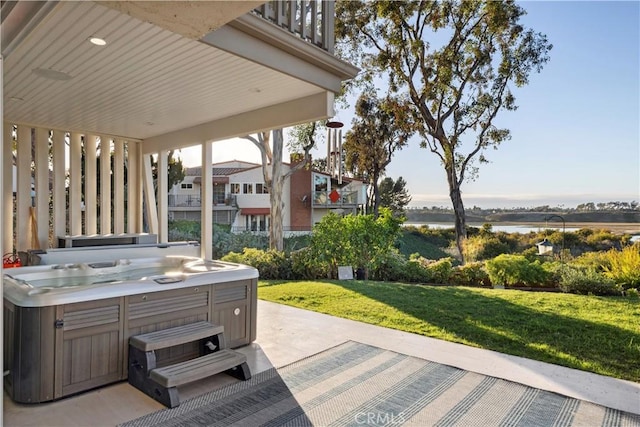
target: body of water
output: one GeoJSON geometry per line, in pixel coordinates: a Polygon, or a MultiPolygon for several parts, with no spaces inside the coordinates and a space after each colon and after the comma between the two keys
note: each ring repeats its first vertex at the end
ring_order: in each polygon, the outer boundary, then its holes
{"type": "MultiPolygon", "coordinates": [[[[509,233],[520,233],[525,234],[531,232],[537,232],[545,229],[562,230],[562,226],[556,226],[556,224],[542,227],[522,225],[492,225],[492,231],[496,232],[501,231],[509,233]]],[[[454,228],[454,223],[426,223],[406,222],[403,226],[414,226],[419,227],[426,224],[429,228],[441,229],[448,228],[454,228]]],[[[481,228],[483,224],[467,223],[468,226],[481,228]]],[[[565,232],[571,232],[579,230],[579,228],[574,228],[566,227],[565,232]]]]}

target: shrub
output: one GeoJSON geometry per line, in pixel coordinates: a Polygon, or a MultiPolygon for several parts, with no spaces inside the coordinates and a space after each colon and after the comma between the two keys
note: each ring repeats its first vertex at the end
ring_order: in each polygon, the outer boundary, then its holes
{"type": "Polygon", "coordinates": [[[484,268],[484,262],[470,262],[454,268],[450,280],[451,284],[462,286],[479,286],[490,285],[489,277],[484,268]]]}
{"type": "Polygon", "coordinates": [[[450,280],[453,271],[451,258],[442,258],[442,259],[428,263],[426,267],[429,276],[432,283],[444,284],[448,284],[450,280]]]}
{"type": "Polygon", "coordinates": [[[432,261],[425,258],[416,253],[411,255],[408,260],[401,254],[397,251],[391,251],[382,255],[376,262],[377,266],[372,272],[371,278],[375,280],[386,281],[414,282],[419,282],[423,283],[431,281],[431,275],[426,266],[432,261]]]}
{"type": "Polygon", "coordinates": [[[538,255],[538,251],[537,247],[531,247],[524,250],[519,254],[522,255],[526,258],[531,262],[533,262],[540,259],[541,258],[539,254],[538,255]]]}
{"type": "Polygon", "coordinates": [[[629,288],[625,290],[625,296],[630,297],[628,298],[639,299],[640,297],[640,290],[635,288],[629,288]]]}
{"type": "Polygon", "coordinates": [[[401,279],[410,282],[421,282],[423,283],[432,281],[431,275],[427,267],[431,261],[416,253],[409,256],[405,269],[401,273],[401,279]]]}
{"type": "Polygon", "coordinates": [[[491,283],[495,285],[514,285],[518,284],[531,285],[540,285],[546,283],[548,274],[542,267],[539,261],[531,262],[521,255],[514,255],[502,254],[495,258],[486,262],[485,266],[491,283]]]}
{"type": "Polygon", "coordinates": [[[168,237],[170,242],[181,241],[200,241],[201,237],[201,231],[200,222],[191,220],[170,220],[168,223],[168,237]]]}
{"type": "Polygon", "coordinates": [[[556,261],[549,262],[542,262],[541,266],[545,273],[544,281],[539,285],[547,287],[557,287],[560,282],[561,278],[561,272],[564,265],[563,263],[556,261]]]}
{"type": "Polygon", "coordinates": [[[291,252],[296,251],[309,246],[311,238],[311,234],[304,234],[302,235],[295,235],[288,237],[284,238],[284,248],[286,252],[291,252]]]}
{"type": "Polygon", "coordinates": [[[509,246],[493,235],[480,234],[466,239],[463,244],[463,250],[466,260],[471,261],[478,261],[490,259],[502,254],[511,252],[509,246]]]}
{"type": "Polygon", "coordinates": [[[560,287],[564,292],[568,292],[582,294],[605,295],[621,295],[621,287],[615,283],[609,278],[591,268],[587,268],[571,265],[566,265],[561,270],[561,274],[560,287]]]}
{"type": "Polygon", "coordinates": [[[232,252],[222,257],[222,260],[232,262],[249,265],[256,268],[259,272],[261,279],[290,279],[292,276],[291,264],[289,258],[282,252],[271,250],[264,251],[264,250],[252,248],[245,248],[241,254],[232,252]]]}
{"type": "Polygon", "coordinates": [[[586,252],[573,260],[570,264],[575,266],[580,267],[587,269],[591,269],[598,272],[603,272],[605,267],[609,266],[609,258],[605,252],[586,252]]]}
{"type": "Polygon", "coordinates": [[[621,285],[625,288],[634,288],[640,285],[640,242],[631,246],[625,247],[621,252],[614,249],[609,250],[605,255],[609,264],[603,267],[605,276],[612,279],[616,283],[621,285]]]}
{"type": "Polygon", "coordinates": [[[319,262],[315,258],[312,253],[311,248],[306,247],[301,249],[291,252],[290,256],[293,279],[299,279],[308,280],[322,278],[326,278],[326,268],[319,262]]]}
{"type": "Polygon", "coordinates": [[[377,218],[372,215],[349,215],[341,217],[333,213],[324,216],[321,221],[314,225],[311,240],[312,253],[326,268],[329,277],[337,277],[337,266],[342,265],[350,265],[357,268],[364,268],[365,280],[370,273],[378,268],[378,264],[383,258],[384,253],[394,250],[394,244],[400,233],[400,219],[394,217],[390,210],[382,207],[377,218]]]}
{"type": "Polygon", "coordinates": [[[213,258],[221,258],[231,252],[241,253],[246,248],[256,248],[265,250],[269,247],[268,236],[255,234],[251,232],[233,233],[230,231],[229,226],[214,224],[213,229],[213,258]]]}
{"type": "Polygon", "coordinates": [[[372,279],[382,281],[402,281],[407,267],[407,261],[404,256],[400,254],[396,249],[382,254],[380,254],[377,259],[377,267],[372,271],[370,273],[372,279]]]}
{"type": "Polygon", "coordinates": [[[591,247],[596,250],[605,250],[610,248],[613,246],[618,246],[622,237],[614,234],[608,230],[596,230],[591,235],[587,236],[585,240],[587,245],[591,247]]]}

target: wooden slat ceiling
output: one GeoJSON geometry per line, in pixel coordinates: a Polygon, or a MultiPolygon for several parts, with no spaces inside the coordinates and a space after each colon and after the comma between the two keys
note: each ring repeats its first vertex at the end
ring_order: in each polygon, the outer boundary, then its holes
{"type": "Polygon", "coordinates": [[[57,129],[87,131],[130,138],[143,139],[248,111],[322,92],[320,88],[238,57],[197,41],[191,40],[92,2],[61,2],[4,62],[4,120],[57,129]],[[33,69],[60,71],[72,77],[67,80],[59,80],[43,77],[33,69]],[[108,41],[106,46],[95,46],[88,41],[90,36],[98,36],[108,41]]]}

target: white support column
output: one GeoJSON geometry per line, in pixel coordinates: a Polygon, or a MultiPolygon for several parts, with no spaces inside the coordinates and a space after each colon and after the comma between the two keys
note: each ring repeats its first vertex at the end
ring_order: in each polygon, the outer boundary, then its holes
{"type": "Polygon", "coordinates": [[[159,152],[157,166],[157,207],[159,228],[158,231],[158,239],[159,243],[163,243],[168,242],[168,151],[163,150],[159,152]]]}
{"type": "Polygon", "coordinates": [[[111,205],[112,201],[111,192],[111,142],[110,138],[101,135],[100,140],[100,234],[111,234],[111,205]]]}
{"type": "Polygon", "coordinates": [[[29,220],[30,216],[30,207],[32,206],[31,191],[31,127],[21,125],[18,126],[17,143],[17,170],[16,193],[16,250],[23,251],[30,249],[31,235],[31,229],[29,220]]]}
{"type": "Polygon", "coordinates": [[[137,233],[142,232],[142,201],[140,165],[140,156],[139,143],[130,141],[127,145],[127,233],[137,233]]]}
{"type": "Polygon", "coordinates": [[[212,259],[213,231],[213,194],[212,155],[212,148],[213,144],[209,142],[202,143],[202,158],[201,205],[201,256],[205,259],[212,259]]]}
{"type": "Polygon", "coordinates": [[[70,236],[82,235],[82,180],[82,166],[81,162],[82,154],[82,147],[81,134],[73,131],[71,134],[70,158],[69,177],[70,181],[69,190],[69,220],[70,236]]]}
{"type": "Polygon", "coordinates": [[[85,217],[86,235],[92,235],[97,234],[97,219],[98,215],[97,202],[97,135],[85,135],[85,188],[84,192],[85,196],[85,217]]]}
{"type": "Polygon", "coordinates": [[[113,214],[114,220],[114,234],[120,234],[125,232],[124,221],[124,208],[125,200],[124,196],[125,192],[124,183],[124,141],[120,139],[114,139],[114,168],[113,172],[114,186],[113,214]]]}
{"type": "Polygon", "coordinates": [[[67,235],[67,219],[65,177],[66,166],[65,145],[65,132],[54,130],[53,141],[53,232],[54,238],[61,237],[67,235]]]}
{"type": "Polygon", "coordinates": [[[2,228],[0,231],[2,234],[2,255],[12,252],[14,248],[13,237],[14,226],[13,217],[13,149],[12,124],[8,122],[3,122],[2,160],[2,228]]]}
{"type": "Polygon", "coordinates": [[[154,191],[152,170],[151,163],[151,155],[142,155],[143,173],[143,192],[144,192],[146,208],[150,234],[158,234],[158,212],[156,206],[155,191],[154,191]]]}
{"type": "Polygon", "coordinates": [[[49,187],[49,130],[42,128],[36,128],[35,155],[35,186],[36,198],[35,203],[36,213],[37,235],[36,237],[39,244],[39,249],[45,249],[49,248],[49,198],[50,194],[49,187]]]}
{"type": "MultiPolygon", "coordinates": [[[[6,175],[3,172],[0,176],[0,202],[0,206],[3,206],[2,214],[3,216],[2,225],[5,225],[6,220],[4,207],[6,202],[6,192],[5,190],[7,181],[5,179],[6,175]]],[[[3,129],[1,134],[0,132],[0,165],[4,167],[6,163],[4,159],[6,154],[5,148],[6,144],[6,138],[7,134],[6,129],[9,123],[3,122],[3,129]]],[[[0,229],[0,242],[2,245],[3,252],[0,255],[3,255],[8,252],[3,250],[12,245],[6,245],[7,241],[6,234],[12,235],[12,228],[8,228],[0,229]]],[[[0,100],[4,100],[3,85],[3,58],[0,54],[0,100]]],[[[0,101],[0,115],[4,116],[4,108],[3,101],[0,101]]],[[[4,314],[3,318],[0,322],[0,326],[4,332],[4,314]]],[[[0,401],[0,413],[4,414],[3,409],[3,403],[0,401]]],[[[0,263],[0,277],[3,273],[3,263],[0,263]]],[[[4,354],[0,358],[4,365],[4,354]]],[[[4,288],[0,287],[0,296],[2,293],[4,288]]]]}

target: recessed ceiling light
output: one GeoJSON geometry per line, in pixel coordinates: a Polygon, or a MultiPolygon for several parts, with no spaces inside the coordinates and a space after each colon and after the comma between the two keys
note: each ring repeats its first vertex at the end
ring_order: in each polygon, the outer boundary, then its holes
{"type": "Polygon", "coordinates": [[[13,96],[9,98],[9,100],[14,101],[24,101],[24,99],[20,97],[13,96]]]}
{"type": "Polygon", "coordinates": [[[63,81],[68,80],[72,78],[72,76],[68,74],[63,72],[50,69],[38,68],[31,70],[34,74],[40,77],[47,78],[47,79],[63,81]]]}
{"type": "Polygon", "coordinates": [[[105,40],[101,38],[92,36],[92,37],[89,38],[89,41],[93,44],[99,46],[103,46],[107,44],[105,40]]]}

